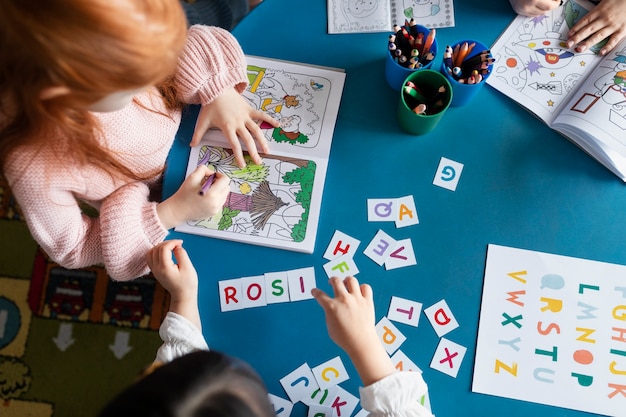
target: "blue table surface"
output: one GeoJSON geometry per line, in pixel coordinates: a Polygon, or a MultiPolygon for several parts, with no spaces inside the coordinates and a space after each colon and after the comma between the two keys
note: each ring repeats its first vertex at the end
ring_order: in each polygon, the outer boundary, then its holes
{"type": "MultiPolygon", "coordinates": [[[[278,380],[305,362],[313,367],[340,354],[351,378],[340,385],[357,396],[359,379],[347,356],[327,337],[322,309],[312,300],[221,313],[217,281],[314,266],[319,288],[329,291],[322,256],[336,229],[363,242],[354,259],[360,271],[357,277],[374,288],[377,320],[386,315],[392,295],[422,302],[425,308],[444,298],[461,326],[445,337],[468,348],[457,379],[428,368],[439,339],[423,315],[418,328],[397,325],[408,338],[401,348],[422,370],[429,387],[432,407],[436,416],[578,416],[590,414],[470,392],[487,247],[490,243],[626,265],[626,251],[621,247],[626,233],[626,185],[592,158],[509,99],[486,85],[468,106],[449,109],[435,130],[424,136],[410,136],[402,132],[396,122],[397,94],[384,81],[384,62],[388,33],[327,35],[326,1],[296,3],[286,0],[265,0],[232,31],[248,54],[343,68],[347,75],[333,140],[314,254],[304,254],[172,232],[169,238],[182,238],[200,274],[199,301],[205,336],[211,347],[244,358],[258,370],[272,393],[287,398],[278,380]],[[417,259],[416,266],[386,271],[361,252],[380,228],[396,239],[411,238],[417,259]],[[418,225],[396,229],[392,223],[367,222],[367,198],[401,197],[407,195],[414,197],[420,221],[418,225]],[[441,156],[465,164],[458,186],[454,192],[432,185],[441,156]]],[[[455,1],[455,27],[437,30],[438,43],[446,45],[461,39],[475,39],[490,46],[515,16],[507,0],[455,1]]],[[[170,155],[164,190],[166,196],[172,194],[184,179],[195,112],[191,111],[184,120],[170,155]]],[[[306,416],[306,407],[296,404],[292,416],[306,416]]]]}

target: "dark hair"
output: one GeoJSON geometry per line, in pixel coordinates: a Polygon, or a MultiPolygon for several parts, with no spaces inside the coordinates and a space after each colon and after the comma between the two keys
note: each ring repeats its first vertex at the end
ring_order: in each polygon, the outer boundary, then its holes
{"type": "Polygon", "coordinates": [[[101,410],[99,417],[262,417],[275,417],[274,409],[269,400],[267,389],[258,374],[245,362],[214,351],[197,351],[178,358],[160,367],[119,394],[101,410]]]}

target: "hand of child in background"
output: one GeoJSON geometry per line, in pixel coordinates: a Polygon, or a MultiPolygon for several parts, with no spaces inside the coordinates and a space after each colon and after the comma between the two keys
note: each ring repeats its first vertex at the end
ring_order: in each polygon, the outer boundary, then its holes
{"type": "Polygon", "coordinates": [[[312,290],[312,294],[323,309],[325,313],[328,332],[331,339],[348,354],[360,377],[365,387],[397,371],[385,350],[375,330],[375,314],[372,288],[367,284],[360,285],[356,278],[349,277],[342,281],[339,277],[332,277],[329,281],[334,293],[334,299],[321,290],[316,288],[312,290]]]}
{"type": "Polygon", "coordinates": [[[529,16],[538,16],[542,15],[551,10],[563,4],[563,0],[510,0],[511,5],[515,12],[520,15],[529,16]]]}
{"type": "Polygon", "coordinates": [[[167,230],[187,221],[194,220],[207,219],[217,214],[221,211],[229,193],[230,187],[230,180],[228,176],[218,172],[215,173],[205,165],[200,165],[188,176],[178,190],[169,198],[158,204],[157,208],[157,212],[162,223],[167,230]],[[214,173],[215,179],[210,187],[203,196],[198,194],[206,178],[214,173]]]}
{"type": "Polygon", "coordinates": [[[246,144],[247,150],[255,164],[261,164],[262,160],[257,151],[257,144],[262,153],[269,153],[268,142],[259,126],[258,121],[264,121],[275,127],[279,127],[279,122],[266,113],[255,109],[233,88],[226,90],[210,103],[201,107],[190,145],[195,147],[209,128],[214,127],[221,129],[231,145],[235,155],[237,165],[242,168],[246,166],[240,142],[246,144]]]}
{"type": "Polygon", "coordinates": [[[602,0],[597,5],[584,16],[572,27],[568,33],[568,40],[567,45],[570,49],[576,45],[575,52],[582,52],[594,45],[607,38],[610,38],[604,47],[599,51],[600,55],[605,55],[613,49],[620,41],[626,37],[626,1],[622,0],[602,0]]]}
{"type": "Polygon", "coordinates": [[[156,279],[170,294],[170,306],[169,311],[176,313],[184,317],[194,324],[201,330],[201,324],[198,306],[198,278],[197,273],[186,251],[182,246],[183,240],[169,240],[158,244],[148,251],[147,258],[147,263],[156,279]],[[175,258],[176,264],[172,259],[175,258]]]}

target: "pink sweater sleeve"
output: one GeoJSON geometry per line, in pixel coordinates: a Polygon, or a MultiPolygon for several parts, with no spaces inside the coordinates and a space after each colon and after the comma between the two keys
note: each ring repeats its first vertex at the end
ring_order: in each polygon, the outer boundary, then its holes
{"type": "Polygon", "coordinates": [[[149,188],[143,183],[129,183],[118,189],[102,200],[99,217],[93,218],[83,214],[75,197],[88,189],[97,194],[107,184],[88,181],[73,167],[64,167],[55,172],[40,159],[31,164],[24,175],[24,168],[20,169],[29,158],[18,158],[9,161],[5,174],[13,193],[19,202],[33,237],[53,261],[68,269],[77,269],[103,263],[112,279],[125,281],[147,274],[149,270],[146,260],[147,251],[156,244],[164,240],[168,232],[160,223],[156,210],[156,203],[148,201],[149,188]]]}
{"type": "Polygon", "coordinates": [[[156,211],[157,204],[153,202],[148,202],[149,188],[143,183],[131,183],[117,190],[104,200],[100,212],[102,255],[108,273],[112,279],[125,281],[147,274],[149,270],[145,256],[150,248],[164,240],[168,232],[161,224],[156,211]]]}
{"type": "Polygon", "coordinates": [[[198,25],[194,25],[189,30],[187,42],[179,60],[179,64],[176,75],[176,82],[180,100],[189,104],[208,104],[225,90],[234,87],[241,93],[246,87],[248,83],[245,58],[242,49],[231,33],[221,28],[198,25]]]}

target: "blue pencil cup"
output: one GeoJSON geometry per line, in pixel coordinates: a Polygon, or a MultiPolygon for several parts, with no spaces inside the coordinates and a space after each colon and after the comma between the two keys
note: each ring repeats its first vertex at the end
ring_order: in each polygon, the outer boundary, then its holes
{"type": "MultiPolygon", "coordinates": [[[[489,64],[487,67],[488,71],[486,74],[481,74],[483,79],[479,82],[474,84],[469,84],[460,81],[448,71],[451,69],[446,67],[445,57],[442,61],[440,70],[447,78],[453,90],[453,98],[450,106],[457,107],[465,105],[474,97],[486,82],[491,72],[493,65],[489,64]]],[[[474,57],[490,49],[480,42],[472,40],[463,40],[451,45],[453,49],[458,45],[462,45],[466,43],[475,45],[465,59],[468,59],[474,57]]]]}
{"type": "MultiPolygon", "coordinates": [[[[416,71],[423,69],[427,69],[431,67],[435,59],[434,58],[420,68],[412,69],[402,65],[396,61],[392,51],[388,49],[386,53],[385,72],[385,76],[388,84],[395,90],[399,91],[401,90],[405,80],[409,75],[416,71]]],[[[418,33],[424,34],[424,40],[431,31],[427,28],[420,25],[416,25],[418,33]]],[[[429,51],[437,58],[437,41],[435,37],[429,51]]]]}

